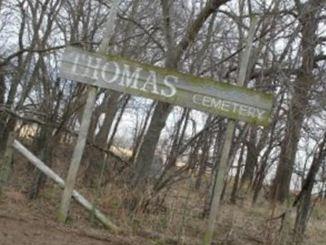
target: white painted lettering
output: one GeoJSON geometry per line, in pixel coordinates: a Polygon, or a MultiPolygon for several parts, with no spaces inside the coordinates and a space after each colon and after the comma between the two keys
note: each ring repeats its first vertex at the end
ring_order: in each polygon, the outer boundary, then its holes
{"type": "Polygon", "coordinates": [[[264,118],[265,111],[263,110],[261,110],[257,108],[256,110],[259,118],[262,119],[264,118]]]}
{"type": "Polygon", "coordinates": [[[216,99],[212,98],[211,104],[211,108],[212,107],[219,109],[220,109],[222,104],[223,100],[219,99],[216,99]]]}
{"type": "Polygon", "coordinates": [[[201,95],[198,94],[194,94],[192,98],[193,103],[197,104],[201,104],[201,97],[200,99],[201,95]]]}
{"type": "Polygon", "coordinates": [[[139,89],[142,91],[143,91],[147,92],[146,87],[148,87],[149,86],[153,88],[148,92],[150,92],[155,94],[159,94],[158,90],[157,83],[156,73],[154,71],[150,71],[150,74],[147,79],[143,86],[139,89]]]}
{"type": "Polygon", "coordinates": [[[120,81],[120,85],[122,86],[131,87],[135,89],[138,89],[138,84],[139,74],[141,70],[142,72],[142,68],[137,67],[133,73],[130,72],[130,66],[126,64],[124,64],[124,66],[121,79],[120,81]]]}
{"type": "Polygon", "coordinates": [[[251,117],[255,118],[256,116],[256,108],[250,107],[248,109],[248,116],[251,117]]]}
{"type": "Polygon", "coordinates": [[[242,116],[248,116],[248,111],[250,111],[248,106],[244,105],[240,105],[239,114],[242,116]]]}
{"type": "Polygon", "coordinates": [[[226,101],[223,101],[222,103],[221,110],[226,111],[230,111],[230,107],[232,106],[230,102],[226,101]]]}
{"type": "Polygon", "coordinates": [[[111,83],[115,82],[118,78],[120,73],[120,70],[119,65],[115,62],[107,62],[102,68],[101,74],[101,78],[107,83],[111,83]],[[112,70],[111,66],[115,67],[114,68],[114,72],[112,72],[112,70]],[[114,75],[113,76],[110,74],[114,73],[114,75]]]}
{"type": "Polygon", "coordinates": [[[161,95],[167,97],[173,97],[177,92],[177,90],[174,84],[172,83],[178,83],[178,77],[170,75],[169,75],[165,77],[163,83],[164,81],[164,85],[168,88],[169,91],[164,90],[166,89],[161,90],[161,95]]]}
{"type": "Polygon", "coordinates": [[[82,75],[86,76],[92,79],[97,80],[99,79],[98,75],[102,60],[100,58],[96,57],[87,56],[87,63],[86,68],[83,73],[82,75]]]}
{"type": "Polygon", "coordinates": [[[77,54],[74,56],[73,63],[72,71],[73,73],[78,74],[77,70],[78,62],[80,58],[81,55],[79,53],[75,53],[77,54]]]}
{"type": "Polygon", "coordinates": [[[206,96],[203,96],[202,103],[202,105],[206,107],[210,107],[211,102],[210,97],[206,96]]]}
{"type": "Polygon", "coordinates": [[[241,104],[236,103],[233,103],[233,113],[238,113],[240,105],[241,104]]]}

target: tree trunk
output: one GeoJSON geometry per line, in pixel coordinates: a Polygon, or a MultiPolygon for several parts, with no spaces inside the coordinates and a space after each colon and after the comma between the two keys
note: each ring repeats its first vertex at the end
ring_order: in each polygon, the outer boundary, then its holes
{"type": "MultiPolygon", "coordinates": [[[[173,5],[173,1],[161,0],[161,3],[163,14],[165,38],[167,48],[165,64],[165,68],[178,69],[178,64],[182,57],[182,56],[188,48],[194,41],[201,28],[206,21],[219,7],[230,0],[212,0],[208,1],[204,8],[198,14],[195,19],[186,29],[186,33],[177,46],[176,44],[176,40],[174,36],[174,31],[171,27],[171,12],[173,5]]],[[[133,187],[139,183],[140,179],[145,180],[149,172],[150,167],[153,160],[154,154],[161,132],[165,125],[166,120],[172,108],[172,106],[168,104],[159,102],[155,109],[149,128],[144,138],[144,140],[135,163],[135,174],[133,180],[133,187]]]]}
{"type": "Polygon", "coordinates": [[[187,119],[187,109],[183,109],[183,112],[180,118],[175,126],[173,136],[171,148],[169,153],[167,157],[165,169],[167,169],[167,170],[174,167],[177,159],[178,155],[179,148],[178,147],[181,140],[180,137],[180,130],[181,132],[183,122],[187,119]]]}
{"type": "MultiPolygon", "coordinates": [[[[139,149],[143,140],[146,130],[150,121],[150,118],[152,114],[154,108],[156,104],[156,102],[153,102],[150,107],[146,114],[146,116],[144,119],[143,123],[140,124],[142,124],[140,127],[140,132],[137,136],[137,132],[136,133],[134,139],[133,146],[133,150],[131,158],[128,160],[132,163],[134,163],[135,159],[136,159],[139,152],[139,149]]],[[[137,131],[137,129],[135,130],[137,131]]]]}
{"type": "MultiPolygon", "coordinates": [[[[208,130],[203,134],[203,135],[201,139],[201,151],[199,159],[199,169],[197,177],[195,184],[195,189],[198,190],[200,189],[202,181],[202,179],[205,173],[207,168],[207,164],[209,157],[209,149],[213,140],[212,136],[208,130]]],[[[209,125],[211,121],[211,117],[209,116],[206,122],[206,123],[205,127],[209,125]]]]}
{"type": "Polygon", "coordinates": [[[5,123],[5,112],[3,112],[1,111],[1,107],[4,107],[5,99],[5,88],[6,90],[5,84],[5,80],[4,71],[3,71],[0,66],[0,135],[2,135],[4,129],[5,123]]]}
{"type": "Polygon", "coordinates": [[[102,147],[106,147],[108,141],[108,137],[114,118],[115,115],[118,108],[117,105],[121,94],[120,92],[110,91],[110,97],[108,100],[106,107],[107,109],[105,114],[105,118],[101,127],[98,133],[95,138],[95,143],[100,146],[102,147]]]}
{"type": "Polygon", "coordinates": [[[116,134],[118,127],[121,121],[123,115],[130,99],[131,98],[130,95],[126,95],[124,98],[122,106],[121,106],[119,114],[118,113],[117,118],[113,128],[112,131],[111,135],[108,141],[107,147],[108,151],[113,143],[114,138],[116,134]]]}
{"type": "Polygon", "coordinates": [[[237,169],[236,173],[232,190],[230,199],[231,203],[235,204],[236,202],[238,189],[240,178],[240,176],[242,165],[244,150],[244,145],[242,145],[240,152],[240,154],[237,169]]]}
{"type": "Polygon", "coordinates": [[[172,108],[172,106],[166,103],[159,102],[155,108],[152,119],[149,125],[148,131],[147,131],[142,144],[139,151],[135,164],[135,174],[133,178],[133,186],[136,186],[142,182],[146,181],[146,179],[149,173],[154,156],[155,150],[162,130],[165,126],[166,120],[172,108]]]}
{"type": "Polygon", "coordinates": [[[105,94],[105,98],[104,98],[102,103],[94,109],[93,116],[92,114],[92,119],[88,135],[88,140],[91,142],[95,142],[96,131],[98,124],[99,119],[103,112],[104,114],[106,110],[108,102],[107,102],[109,98],[108,94],[105,94]]]}
{"type": "Polygon", "coordinates": [[[293,88],[293,96],[292,98],[287,121],[286,132],[282,144],[279,163],[273,185],[272,192],[272,198],[282,203],[283,203],[288,196],[293,168],[299,140],[300,136],[300,132],[304,116],[309,108],[309,95],[311,88],[314,83],[313,69],[314,67],[315,49],[317,42],[317,38],[316,34],[318,23],[317,17],[322,1],[311,0],[300,7],[301,12],[299,16],[302,27],[301,34],[302,34],[301,47],[302,65],[293,88]]]}
{"type": "MultiPolygon", "coordinates": [[[[105,148],[107,147],[109,133],[113,123],[116,113],[118,109],[119,98],[121,94],[120,92],[110,91],[110,96],[106,104],[106,112],[104,120],[102,125],[98,133],[95,137],[95,145],[105,148]]],[[[106,157],[105,159],[106,154],[97,150],[95,154],[93,150],[87,149],[88,153],[89,151],[87,162],[86,173],[84,177],[85,181],[86,181],[90,184],[95,184],[96,180],[93,178],[97,173],[105,169],[106,163],[106,157]]]]}
{"type": "Polygon", "coordinates": [[[5,94],[6,90],[5,79],[4,72],[0,66],[0,106],[3,106],[5,102],[5,94]]]}
{"type": "Polygon", "coordinates": [[[321,143],[319,144],[318,149],[314,156],[312,164],[310,168],[306,179],[303,185],[302,189],[300,193],[297,197],[293,205],[294,207],[298,203],[297,213],[295,225],[295,231],[299,240],[301,240],[303,235],[305,231],[308,220],[311,207],[311,196],[312,190],[314,186],[316,176],[323,161],[325,162],[326,152],[326,131],[324,137],[321,143]]]}
{"type": "MultiPolygon", "coordinates": [[[[51,168],[51,162],[53,146],[53,142],[51,142],[51,136],[52,130],[47,125],[43,125],[41,129],[40,135],[38,139],[37,146],[37,150],[40,161],[41,160],[51,168]]],[[[44,186],[46,182],[46,177],[42,172],[37,169],[35,169],[36,172],[34,180],[29,194],[29,198],[32,199],[36,199],[38,196],[40,191],[44,186]]]]}
{"type": "Polygon", "coordinates": [[[248,143],[247,144],[247,154],[246,159],[244,172],[242,176],[241,183],[241,187],[246,187],[248,188],[252,183],[254,176],[254,172],[257,165],[258,155],[259,153],[257,152],[256,143],[257,132],[255,131],[258,130],[254,127],[251,127],[250,138],[248,143]]]}
{"type": "Polygon", "coordinates": [[[220,158],[221,158],[222,151],[222,147],[225,131],[225,126],[226,126],[224,121],[220,121],[218,127],[219,125],[219,131],[215,136],[215,140],[216,138],[214,149],[212,162],[215,163],[214,167],[212,168],[212,172],[210,178],[210,184],[208,193],[207,193],[203,211],[203,218],[208,217],[212,204],[213,199],[213,195],[215,187],[216,179],[219,173],[220,158]]]}
{"type": "Polygon", "coordinates": [[[13,151],[12,144],[14,141],[14,133],[12,132],[10,132],[8,137],[7,144],[6,148],[3,154],[3,155],[0,156],[0,197],[1,195],[2,189],[7,183],[10,176],[11,169],[12,165],[13,157],[13,151]]]}
{"type": "Polygon", "coordinates": [[[263,186],[263,184],[265,177],[265,173],[267,165],[267,160],[265,160],[265,161],[261,163],[261,166],[258,172],[257,172],[253,188],[253,195],[252,204],[254,205],[256,202],[258,198],[258,196],[263,186]]]}
{"type": "Polygon", "coordinates": [[[11,116],[7,116],[9,117],[8,121],[5,126],[3,130],[2,137],[0,141],[0,157],[6,149],[8,144],[7,142],[9,138],[11,132],[15,132],[14,131],[16,124],[16,119],[11,116]]]}

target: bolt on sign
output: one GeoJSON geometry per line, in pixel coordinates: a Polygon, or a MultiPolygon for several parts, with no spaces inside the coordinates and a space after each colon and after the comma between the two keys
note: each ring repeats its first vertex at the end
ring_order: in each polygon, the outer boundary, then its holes
{"type": "Polygon", "coordinates": [[[229,84],[217,82],[206,78],[201,78],[167,69],[140,63],[116,56],[87,52],[81,49],[73,47],[67,47],[63,55],[60,70],[60,77],[104,88],[115,90],[121,92],[144,97],[156,100],[211,113],[217,115],[258,125],[268,126],[272,108],[272,95],[229,84]]]}

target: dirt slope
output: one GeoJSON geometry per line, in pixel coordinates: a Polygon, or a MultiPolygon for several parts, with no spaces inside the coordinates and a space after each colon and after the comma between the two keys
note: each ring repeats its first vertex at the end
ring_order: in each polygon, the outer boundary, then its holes
{"type": "Polygon", "coordinates": [[[52,225],[43,223],[38,220],[36,221],[28,221],[21,218],[16,218],[5,215],[0,215],[0,244],[3,245],[70,245],[74,244],[83,245],[94,245],[127,244],[132,244],[122,238],[121,238],[102,236],[85,232],[86,231],[68,229],[59,225],[52,225]]]}

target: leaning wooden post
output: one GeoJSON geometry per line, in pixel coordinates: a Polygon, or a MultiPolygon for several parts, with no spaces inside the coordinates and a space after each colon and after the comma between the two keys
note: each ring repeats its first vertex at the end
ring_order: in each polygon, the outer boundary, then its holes
{"type": "MultiPolygon", "coordinates": [[[[227,126],[226,135],[222,151],[218,173],[216,178],[215,183],[213,194],[213,198],[210,211],[207,231],[205,232],[203,245],[210,245],[212,241],[213,236],[220,203],[220,198],[224,182],[224,178],[228,168],[229,155],[230,153],[233,136],[234,131],[236,123],[234,120],[230,120],[227,126]]],[[[246,49],[241,59],[240,70],[239,72],[238,83],[239,86],[243,86],[246,79],[247,69],[251,53],[254,37],[255,31],[257,24],[257,19],[253,17],[248,36],[246,44],[246,49]]]]}
{"type": "MultiPolygon", "coordinates": [[[[92,113],[96,100],[97,88],[93,86],[88,86],[88,96],[83,115],[80,128],[76,146],[74,150],[66,181],[66,184],[63,193],[59,212],[58,217],[59,221],[64,222],[66,221],[68,214],[70,203],[74,188],[78,171],[84,150],[92,115],[92,113]]],[[[104,34],[103,39],[99,48],[97,52],[105,52],[109,44],[111,38],[114,31],[115,21],[118,9],[119,0],[114,0],[112,5],[110,14],[107,21],[104,34]]]]}
{"type": "Polygon", "coordinates": [[[65,187],[64,189],[58,216],[59,221],[64,222],[66,221],[69,209],[72,194],[75,184],[76,179],[80,164],[81,159],[83,154],[91,119],[92,115],[92,111],[94,107],[96,98],[97,89],[94,87],[88,87],[88,96],[84,111],[80,128],[78,136],[77,143],[74,150],[71,163],[69,168],[65,187]]]}
{"type": "MultiPolygon", "coordinates": [[[[12,142],[12,147],[15,149],[25,157],[36,167],[55,182],[62,188],[64,188],[65,184],[64,180],[51,169],[46,165],[32,153],[23,145],[18,141],[14,140],[13,144],[12,142]]],[[[104,226],[112,231],[117,232],[120,230],[117,226],[110,221],[101,211],[95,208],[95,210],[93,204],[83,197],[80,193],[75,190],[73,190],[72,195],[78,203],[79,203],[85,208],[89,211],[94,212],[95,216],[104,226]]]]}

